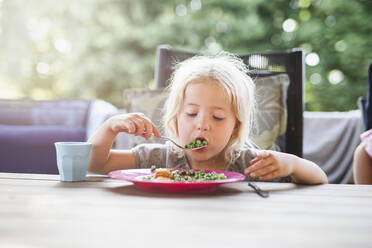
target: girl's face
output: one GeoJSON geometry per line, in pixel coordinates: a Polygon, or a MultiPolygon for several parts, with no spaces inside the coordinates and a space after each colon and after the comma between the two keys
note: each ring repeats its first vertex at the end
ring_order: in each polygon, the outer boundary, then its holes
{"type": "Polygon", "coordinates": [[[235,126],[236,120],[230,100],[226,91],[215,79],[202,77],[194,80],[186,87],[183,104],[180,111],[177,116],[178,131],[181,143],[186,144],[198,138],[204,139],[208,142],[208,146],[198,150],[190,151],[186,151],[187,157],[193,166],[198,163],[213,162],[221,162],[224,158],[223,150],[236,130],[235,126]]]}

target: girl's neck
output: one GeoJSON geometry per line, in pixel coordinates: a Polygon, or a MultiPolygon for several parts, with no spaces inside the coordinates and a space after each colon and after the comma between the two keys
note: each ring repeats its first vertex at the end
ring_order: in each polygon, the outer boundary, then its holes
{"type": "Polygon", "coordinates": [[[206,169],[213,170],[226,170],[227,164],[224,158],[214,158],[210,160],[206,161],[194,161],[188,158],[188,156],[185,157],[187,158],[190,168],[193,169],[199,169],[208,170],[206,169]]]}

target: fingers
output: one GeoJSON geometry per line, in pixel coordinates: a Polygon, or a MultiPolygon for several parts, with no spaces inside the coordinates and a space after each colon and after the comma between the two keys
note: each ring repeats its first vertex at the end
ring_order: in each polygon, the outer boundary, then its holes
{"type": "Polygon", "coordinates": [[[153,134],[158,137],[162,136],[156,127],[151,121],[151,120],[141,113],[131,113],[133,114],[128,114],[121,117],[115,125],[120,126],[115,128],[119,131],[120,131],[135,135],[136,136],[141,136],[147,139],[149,139],[153,134]]]}
{"type": "Polygon", "coordinates": [[[250,161],[251,166],[248,167],[245,171],[246,174],[249,174],[269,165],[273,163],[273,161],[272,157],[266,150],[265,152],[261,152],[260,154],[255,155],[256,157],[250,161]]]}
{"type": "Polygon", "coordinates": [[[243,172],[253,178],[257,178],[260,180],[270,180],[275,178],[287,176],[291,174],[293,170],[291,170],[291,166],[287,160],[283,160],[280,153],[273,151],[260,151],[254,152],[255,158],[250,161],[250,166],[243,172]]]}
{"type": "Polygon", "coordinates": [[[150,119],[143,115],[144,116],[142,116],[145,121],[144,123],[145,125],[145,130],[144,130],[146,134],[145,138],[149,138],[153,135],[155,135],[157,137],[161,137],[161,134],[157,128],[152,122],[150,119]]]}
{"type": "Polygon", "coordinates": [[[279,177],[280,172],[278,168],[273,164],[269,164],[271,165],[267,165],[267,166],[260,169],[255,170],[255,171],[250,173],[246,173],[246,174],[250,174],[248,175],[253,178],[257,178],[260,180],[270,180],[274,178],[279,177]]]}
{"type": "Polygon", "coordinates": [[[280,175],[279,170],[276,170],[272,172],[265,175],[260,176],[259,179],[262,180],[270,180],[275,178],[280,177],[280,175]]]}
{"type": "Polygon", "coordinates": [[[269,157],[272,154],[269,151],[265,150],[255,150],[253,153],[253,154],[255,158],[256,159],[260,159],[269,157]]]}
{"type": "Polygon", "coordinates": [[[141,136],[147,139],[148,139],[153,135],[155,135],[157,137],[161,137],[161,134],[157,128],[151,121],[150,119],[144,116],[142,117],[143,123],[143,128],[144,128],[141,136]]]}
{"type": "Polygon", "coordinates": [[[269,165],[261,169],[257,170],[254,172],[250,173],[251,177],[256,177],[260,179],[262,178],[260,177],[266,176],[275,172],[278,169],[273,165],[269,165]]]}
{"type": "Polygon", "coordinates": [[[258,151],[260,152],[255,152],[255,158],[250,161],[251,166],[247,168],[244,172],[253,178],[257,178],[261,180],[268,180],[273,178],[276,176],[278,169],[273,158],[269,152],[267,151],[258,151]]]}
{"type": "Polygon", "coordinates": [[[255,178],[260,178],[262,176],[268,175],[268,174],[272,173],[278,169],[275,165],[276,164],[271,163],[268,161],[260,161],[260,164],[254,168],[249,168],[245,170],[245,173],[249,175],[250,177],[255,178]]]}
{"type": "Polygon", "coordinates": [[[250,163],[252,165],[253,165],[257,162],[261,160],[259,158],[255,158],[251,160],[250,163]]]}
{"type": "Polygon", "coordinates": [[[155,125],[153,125],[153,132],[155,136],[160,138],[162,136],[158,129],[157,129],[155,125]]]}
{"type": "Polygon", "coordinates": [[[146,133],[145,123],[144,119],[136,117],[129,120],[134,123],[136,128],[133,134],[136,136],[141,136],[145,137],[146,133]]]}
{"type": "Polygon", "coordinates": [[[152,136],[153,132],[153,126],[151,122],[149,121],[145,121],[143,122],[144,126],[144,131],[142,135],[144,138],[148,139],[152,136]]]}

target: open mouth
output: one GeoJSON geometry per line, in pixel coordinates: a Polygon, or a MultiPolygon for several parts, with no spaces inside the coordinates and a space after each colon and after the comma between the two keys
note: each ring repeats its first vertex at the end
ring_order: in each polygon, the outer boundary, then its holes
{"type": "Polygon", "coordinates": [[[202,143],[204,141],[208,143],[207,139],[203,137],[198,137],[194,140],[198,141],[196,140],[200,140],[202,143]]]}
{"type": "Polygon", "coordinates": [[[192,141],[188,143],[185,147],[185,148],[190,149],[200,149],[207,146],[208,145],[208,141],[203,137],[198,137],[196,138],[192,141]]]}

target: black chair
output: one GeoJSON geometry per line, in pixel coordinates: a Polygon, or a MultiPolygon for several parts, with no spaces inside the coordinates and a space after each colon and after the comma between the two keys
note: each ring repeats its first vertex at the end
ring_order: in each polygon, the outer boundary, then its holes
{"type": "MultiPolygon", "coordinates": [[[[243,55],[239,55],[249,67],[251,70],[250,75],[254,78],[268,76],[283,73],[288,74],[290,81],[287,94],[287,106],[288,116],[284,147],[281,148],[286,152],[302,157],[303,145],[303,113],[304,109],[303,96],[303,88],[305,75],[304,56],[304,52],[300,49],[294,49],[290,51],[263,53],[254,53],[243,55]]],[[[162,88],[168,86],[168,81],[173,71],[173,66],[176,61],[182,61],[199,53],[192,52],[176,49],[168,45],[160,45],[157,49],[155,72],[155,84],[156,88],[162,88]]]]}
{"type": "Polygon", "coordinates": [[[362,117],[364,125],[364,131],[368,130],[372,128],[372,98],[371,100],[372,94],[372,63],[370,63],[368,73],[368,92],[367,97],[360,97],[358,100],[358,106],[362,113],[362,117]]]}

